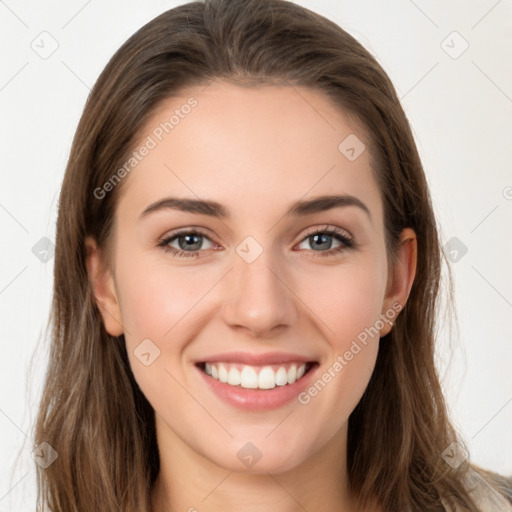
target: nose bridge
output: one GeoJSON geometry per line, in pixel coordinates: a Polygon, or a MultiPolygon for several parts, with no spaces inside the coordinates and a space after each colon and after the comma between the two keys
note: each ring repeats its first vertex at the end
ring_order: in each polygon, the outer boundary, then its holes
{"type": "Polygon", "coordinates": [[[293,295],[285,284],[286,280],[284,275],[280,275],[282,267],[271,248],[265,248],[252,237],[247,237],[237,247],[234,257],[233,270],[230,274],[224,309],[225,320],[229,325],[245,327],[255,335],[262,337],[275,327],[293,323],[296,313],[293,295]]]}

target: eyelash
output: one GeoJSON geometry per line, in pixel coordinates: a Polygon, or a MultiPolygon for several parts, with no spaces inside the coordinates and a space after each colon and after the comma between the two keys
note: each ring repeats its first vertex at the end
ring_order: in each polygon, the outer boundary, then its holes
{"type": "MultiPolygon", "coordinates": [[[[357,247],[357,245],[353,239],[343,234],[336,229],[328,227],[323,228],[317,228],[305,234],[299,243],[301,243],[306,239],[317,234],[324,234],[335,238],[343,244],[338,247],[324,251],[309,251],[315,253],[312,257],[327,257],[343,251],[353,249],[357,247]]],[[[193,230],[184,230],[174,233],[158,242],[158,247],[162,247],[165,252],[171,253],[174,257],[197,258],[200,256],[200,251],[185,251],[171,247],[168,244],[175,239],[185,235],[199,235],[205,238],[210,239],[208,235],[200,230],[197,229],[193,230]]]]}

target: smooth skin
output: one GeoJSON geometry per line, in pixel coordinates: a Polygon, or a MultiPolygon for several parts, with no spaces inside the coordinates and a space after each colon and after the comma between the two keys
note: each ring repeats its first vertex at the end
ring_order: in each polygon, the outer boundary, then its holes
{"type": "MultiPolygon", "coordinates": [[[[352,162],[337,147],[351,133],[364,142],[364,134],[350,118],[321,93],[305,88],[268,85],[244,87],[217,80],[204,89],[191,89],[161,104],[139,135],[140,144],[192,95],[199,103],[147,155],[125,179],[115,215],[110,255],[99,250],[92,238],[87,239],[89,275],[106,330],[113,336],[124,334],[134,377],[155,411],[161,470],[152,493],[153,510],[264,511],[292,512],[299,509],[333,511],[357,511],[346,485],[346,451],[348,418],[362,396],[374,368],[380,341],[392,328],[389,323],[305,406],[294,400],[277,409],[263,412],[245,411],[224,402],[210,391],[194,363],[214,354],[236,350],[259,354],[272,351],[299,353],[319,362],[318,376],[328,369],[364,329],[371,326],[397,302],[404,307],[416,272],[417,245],[415,233],[409,228],[402,231],[397,264],[389,275],[385,246],[382,199],[371,169],[368,149],[352,162]],[[149,205],[170,196],[218,201],[231,215],[223,219],[165,208],[140,217],[149,205]],[[284,216],[291,203],[333,193],[354,195],[368,207],[369,215],[357,206],[338,207],[304,216],[284,216]],[[158,244],[181,228],[203,230],[193,250],[199,257],[178,257],[158,244]],[[324,257],[325,245],[317,248],[308,231],[336,228],[358,245],[324,257]],[[152,364],[145,367],[133,352],[148,337],[161,351],[152,364]],[[250,235],[264,251],[250,264],[235,249],[250,235]],[[263,455],[255,465],[247,469],[236,454],[250,440],[263,455]]],[[[331,249],[345,245],[333,236],[325,235],[331,249]]],[[[184,250],[176,237],[167,246],[184,250]]]]}

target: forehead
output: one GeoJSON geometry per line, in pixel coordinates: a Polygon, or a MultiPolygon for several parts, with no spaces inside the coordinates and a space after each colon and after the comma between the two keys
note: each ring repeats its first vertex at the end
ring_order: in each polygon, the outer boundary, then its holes
{"type": "Polygon", "coordinates": [[[372,172],[364,134],[343,110],[320,93],[307,88],[294,86],[240,86],[220,81],[201,88],[190,89],[162,102],[140,131],[134,150],[149,147],[124,182],[119,208],[129,206],[138,215],[148,204],[166,196],[196,197],[214,200],[225,205],[237,216],[268,216],[270,220],[288,205],[299,199],[328,194],[353,194],[367,204],[377,218],[381,216],[380,194],[372,172]]]}

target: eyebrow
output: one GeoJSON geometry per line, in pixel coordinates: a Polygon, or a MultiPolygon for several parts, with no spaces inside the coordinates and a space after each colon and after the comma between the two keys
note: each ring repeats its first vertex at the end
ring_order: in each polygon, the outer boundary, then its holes
{"type": "MultiPolygon", "coordinates": [[[[151,213],[168,209],[172,209],[192,213],[205,215],[221,219],[230,219],[230,212],[222,205],[216,201],[188,198],[182,198],[168,197],[150,204],[141,214],[139,219],[145,218],[151,213]]],[[[361,200],[353,195],[326,195],[303,201],[295,201],[286,211],[285,216],[304,216],[340,207],[355,206],[365,212],[371,221],[371,214],[369,209],[361,200]]]]}

